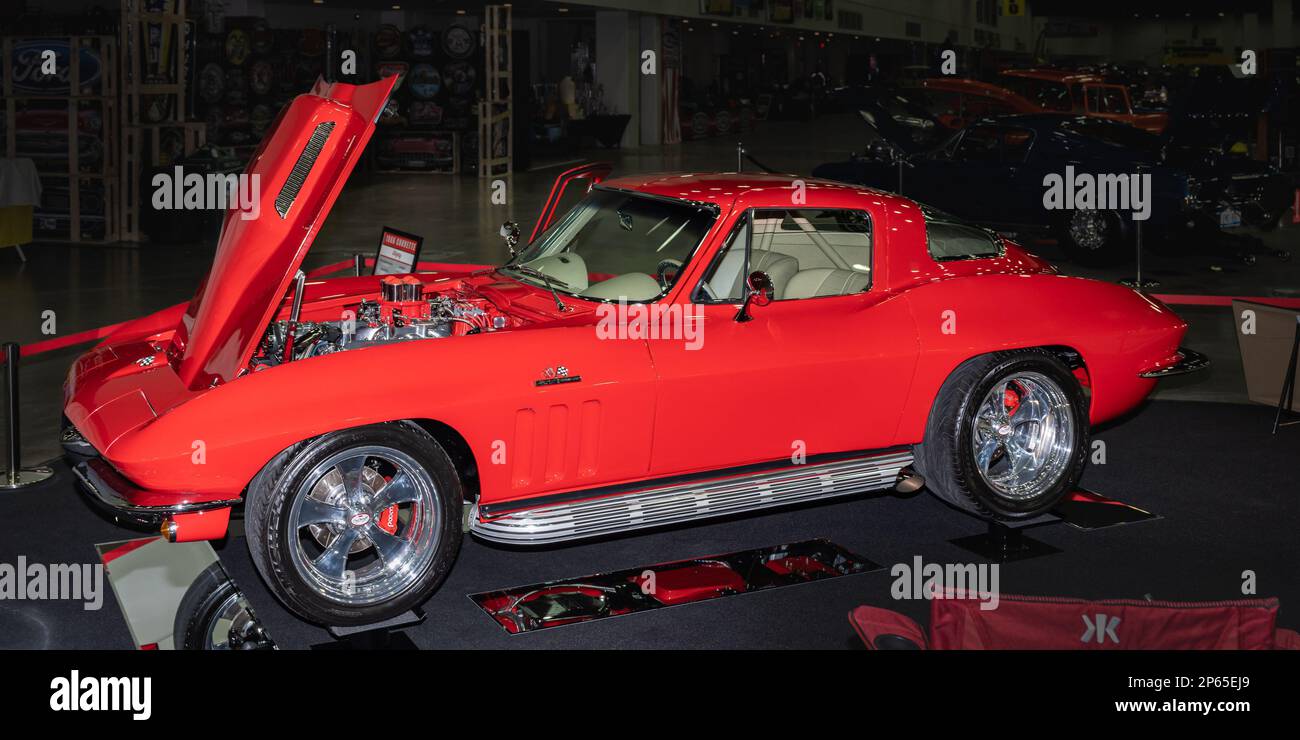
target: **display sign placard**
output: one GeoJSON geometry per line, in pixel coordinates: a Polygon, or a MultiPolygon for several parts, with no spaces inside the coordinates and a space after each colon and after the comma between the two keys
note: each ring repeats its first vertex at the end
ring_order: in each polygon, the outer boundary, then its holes
{"type": "Polygon", "coordinates": [[[385,226],[382,231],[381,241],[375,261],[373,274],[378,275],[412,273],[418,261],[423,238],[419,236],[396,230],[385,226]]]}
{"type": "MultiPolygon", "coordinates": [[[[1237,327],[1236,331],[1249,400],[1274,407],[1279,406],[1281,391],[1288,371],[1292,349],[1300,330],[1300,312],[1294,309],[1234,299],[1232,309],[1237,327]]],[[[1300,400],[1293,400],[1289,411],[1300,412],[1300,400]]],[[[1300,370],[1295,370],[1292,377],[1293,384],[1300,379],[1300,370]]]]}

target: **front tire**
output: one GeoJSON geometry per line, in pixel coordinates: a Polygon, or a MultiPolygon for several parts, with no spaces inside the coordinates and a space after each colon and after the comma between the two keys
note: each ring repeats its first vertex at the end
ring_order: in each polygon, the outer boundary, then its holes
{"type": "Polygon", "coordinates": [[[247,650],[272,649],[273,645],[246,599],[218,562],[213,562],[192,583],[182,598],[174,621],[173,644],[175,650],[247,650]]]}
{"type": "Polygon", "coordinates": [[[915,465],[926,479],[927,486],[939,499],[980,517],[1009,520],[1031,518],[1049,511],[1078,484],[1085,463],[1089,437],[1087,400],[1078,381],[1062,360],[1043,350],[1023,350],[978,356],[960,365],[942,386],[930,414],[924,441],[915,447],[915,465]]]}
{"type": "Polygon", "coordinates": [[[271,464],[275,468],[250,487],[245,526],[252,559],[273,593],[293,612],[314,623],[343,626],[373,624],[399,615],[426,601],[446,577],[461,545],[462,487],[454,466],[442,446],[420,428],[406,423],[385,423],[326,434],[301,445],[271,464]]]}

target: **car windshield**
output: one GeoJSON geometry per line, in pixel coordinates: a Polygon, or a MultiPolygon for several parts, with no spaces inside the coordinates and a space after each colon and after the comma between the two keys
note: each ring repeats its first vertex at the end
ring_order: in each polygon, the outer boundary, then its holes
{"type": "Polygon", "coordinates": [[[707,233],[716,216],[712,208],[690,202],[597,188],[502,269],[513,278],[570,295],[597,300],[651,301],[659,298],[670,288],[707,233]]]}

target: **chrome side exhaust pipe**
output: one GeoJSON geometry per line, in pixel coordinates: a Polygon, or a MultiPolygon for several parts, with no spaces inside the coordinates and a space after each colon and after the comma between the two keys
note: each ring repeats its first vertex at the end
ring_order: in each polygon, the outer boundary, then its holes
{"type": "Polygon", "coordinates": [[[914,470],[910,465],[900,470],[895,484],[894,489],[897,493],[908,494],[913,493],[920,490],[926,483],[925,478],[914,470]]]}

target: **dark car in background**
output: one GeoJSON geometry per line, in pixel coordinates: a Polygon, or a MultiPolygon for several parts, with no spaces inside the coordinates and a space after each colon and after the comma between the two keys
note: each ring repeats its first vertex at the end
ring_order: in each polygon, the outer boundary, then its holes
{"type": "Polygon", "coordinates": [[[908,154],[924,152],[936,148],[951,138],[954,132],[936,113],[935,103],[924,90],[917,88],[898,88],[888,85],[855,85],[836,88],[828,94],[825,108],[833,112],[851,112],[861,116],[869,126],[878,131],[885,142],[899,147],[908,154]]]}
{"type": "MultiPolygon", "coordinates": [[[[1112,209],[1050,208],[1045,207],[1046,177],[1065,174],[1103,176],[1150,174],[1149,217],[1142,222],[1144,244],[1172,242],[1191,231],[1233,228],[1244,224],[1268,227],[1276,223],[1289,204],[1292,190],[1289,180],[1267,164],[1242,157],[1232,157],[1173,147],[1170,140],[1121,123],[1083,116],[1044,113],[978,120],[936,149],[910,154],[905,146],[894,146],[882,157],[880,144],[845,161],[822,164],[813,170],[814,176],[893,190],[985,226],[1024,236],[1056,237],[1072,260],[1085,264],[1114,264],[1132,257],[1137,224],[1127,212],[1112,209]]],[[[882,127],[876,133],[888,139],[882,127]]]]}

